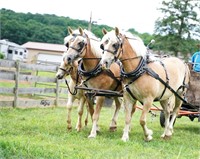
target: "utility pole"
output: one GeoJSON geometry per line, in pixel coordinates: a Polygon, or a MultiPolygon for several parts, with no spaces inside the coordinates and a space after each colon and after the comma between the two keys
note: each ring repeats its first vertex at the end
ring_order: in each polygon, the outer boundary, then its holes
{"type": "Polygon", "coordinates": [[[90,17],[90,18],[88,26],[88,31],[91,31],[92,25],[92,12],[91,10],[90,17]]]}

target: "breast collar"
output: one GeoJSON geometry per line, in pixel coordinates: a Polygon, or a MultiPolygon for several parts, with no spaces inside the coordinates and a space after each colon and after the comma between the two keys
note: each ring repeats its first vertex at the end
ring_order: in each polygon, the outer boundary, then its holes
{"type": "MultiPolygon", "coordinates": [[[[121,67],[121,76],[126,78],[130,78],[130,77],[134,79],[134,81],[138,79],[140,76],[146,72],[146,70],[144,69],[146,65],[146,62],[144,58],[142,56],[141,59],[139,63],[139,64],[136,69],[132,71],[127,73],[128,72],[125,72],[123,67],[121,67]]],[[[132,81],[133,83],[133,80],[132,81]]]]}
{"type": "Polygon", "coordinates": [[[90,71],[85,71],[83,64],[83,61],[81,60],[78,66],[78,73],[83,76],[88,77],[92,77],[97,76],[101,71],[102,73],[102,65],[100,64],[100,60],[99,62],[96,66],[95,68],[90,71]]]}

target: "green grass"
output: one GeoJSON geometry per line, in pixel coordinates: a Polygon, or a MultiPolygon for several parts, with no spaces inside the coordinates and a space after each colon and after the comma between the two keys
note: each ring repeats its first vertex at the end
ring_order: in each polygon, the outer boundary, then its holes
{"type": "Polygon", "coordinates": [[[10,109],[2,108],[0,111],[0,159],[16,159],[20,158],[29,159],[60,159],[64,158],[69,159],[155,159],[200,159],[200,125],[196,118],[193,122],[188,119],[190,118],[183,117],[176,120],[173,137],[169,140],[166,141],[159,138],[163,131],[159,123],[159,112],[157,112],[157,117],[152,118],[150,113],[148,116],[148,125],[154,132],[154,139],[150,142],[145,142],[143,139],[143,133],[140,125],[139,124],[139,118],[141,111],[137,110],[133,117],[132,124],[132,129],[130,133],[130,141],[124,143],[121,139],[124,123],[124,114],[122,109],[120,112],[118,122],[118,130],[112,133],[108,130],[111,118],[114,111],[113,108],[103,108],[101,112],[99,123],[101,130],[95,139],[87,139],[91,128],[91,120],[89,120],[89,125],[80,132],[76,132],[74,128],[77,120],[77,112],[75,108],[72,112],[72,121],[73,127],[72,131],[66,131],[66,108],[48,108],[40,109],[42,108],[28,109],[10,109]]]}

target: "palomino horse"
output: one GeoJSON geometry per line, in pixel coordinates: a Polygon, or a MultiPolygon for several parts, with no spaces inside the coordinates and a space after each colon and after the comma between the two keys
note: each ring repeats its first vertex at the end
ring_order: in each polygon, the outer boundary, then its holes
{"type": "Polygon", "coordinates": [[[190,73],[188,68],[186,64],[178,58],[174,57],[159,58],[156,60],[149,60],[146,47],[144,45],[142,40],[138,37],[134,36],[131,34],[124,34],[120,33],[118,28],[114,28],[116,29],[108,32],[104,29],[102,31],[104,35],[102,42],[101,47],[104,51],[102,59],[103,66],[107,68],[111,65],[111,63],[118,59],[121,61],[122,65],[121,74],[123,77],[123,82],[125,90],[123,96],[124,100],[125,112],[125,125],[124,132],[122,138],[123,141],[127,141],[129,138],[129,133],[132,115],[135,110],[135,105],[133,108],[131,104],[136,104],[137,100],[143,104],[143,108],[142,113],[140,119],[140,124],[142,127],[144,132],[145,140],[148,141],[152,140],[153,131],[147,127],[146,118],[149,111],[154,101],[159,101],[162,107],[165,114],[165,128],[164,132],[161,137],[166,138],[171,137],[173,130],[173,124],[176,117],[177,112],[181,106],[183,97],[186,91],[186,86],[189,82],[189,77],[190,73]],[[170,118],[170,112],[173,108],[171,121],[170,118]]]}
{"type": "Polygon", "coordinates": [[[85,126],[87,125],[88,121],[88,112],[90,112],[91,118],[94,111],[93,106],[93,101],[89,100],[90,99],[86,97],[84,91],[82,90],[75,90],[75,87],[78,81],[79,84],[81,80],[77,81],[77,65],[74,65],[73,67],[70,65],[65,65],[64,62],[61,62],[59,69],[57,72],[56,76],[58,79],[62,79],[67,76],[69,75],[71,79],[70,80],[68,87],[68,92],[67,111],[67,129],[70,130],[72,129],[71,120],[71,112],[73,104],[76,99],[79,100],[78,114],[78,118],[76,126],[76,130],[79,131],[81,130],[82,126],[82,120],[83,110],[86,100],[87,102],[87,112],[85,120],[85,126]]]}
{"type": "MultiPolygon", "coordinates": [[[[100,46],[100,42],[95,36],[90,33],[92,32],[83,32],[82,28],[79,28],[80,33],[74,40],[70,45],[65,57],[64,58],[65,63],[67,64],[71,64],[76,60],[80,58],[81,58],[81,62],[79,64],[79,72],[81,75],[83,79],[82,86],[84,85],[88,88],[95,89],[112,90],[117,91],[121,90],[121,81],[117,78],[120,77],[120,72],[119,65],[115,63],[111,66],[109,71],[103,71],[101,68],[100,62],[102,54],[102,51],[99,46],[100,46]]],[[[105,99],[105,96],[96,96],[96,107],[93,116],[93,124],[91,132],[89,136],[87,137],[92,138],[96,137],[97,125],[97,124],[102,106],[105,99]]],[[[116,109],[112,119],[112,121],[110,125],[110,130],[115,130],[116,128],[116,123],[118,114],[121,104],[119,98],[120,97],[115,96],[114,98],[116,106],[116,109]]]]}
{"type": "MultiPolygon", "coordinates": [[[[75,88],[76,84],[80,82],[80,79],[77,79],[77,70],[78,66],[76,61],[73,66],[69,65],[67,65],[62,61],[58,70],[56,76],[58,79],[62,79],[69,75],[71,79],[70,78],[68,98],[67,105],[67,127],[69,131],[72,127],[71,122],[71,112],[74,101],[77,99],[79,100],[78,115],[78,120],[76,126],[77,131],[80,131],[82,127],[82,118],[84,105],[87,100],[87,112],[85,120],[85,125],[87,125],[88,121],[88,112],[90,112],[91,118],[94,111],[93,106],[93,101],[89,100],[89,98],[86,98],[85,94],[83,90],[77,90],[77,92],[75,92],[75,88]]],[[[71,42],[79,32],[78,30],[73,31],[71,28],[68,28],[69,36],[65,37],[64,40],[64,44],[67,48],[68,50],[68,47],[71,42]]],[[[64,54],[63,57],[65,54],[64,52],[64,54]]]]}

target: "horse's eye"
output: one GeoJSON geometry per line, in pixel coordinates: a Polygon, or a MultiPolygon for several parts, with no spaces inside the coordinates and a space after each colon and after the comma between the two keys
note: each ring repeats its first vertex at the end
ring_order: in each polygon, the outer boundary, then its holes
{"type": "Polygon", "coordinates": [[[82,41],[78,43],[79,47],[82,49],[84,45],[84,41],[82,41]]]}
{"type": "Polygon", "coordinates": [[[103,51],[104,49],[104,45],[102,44],[101,43],[100,47],[103,51]]]}
{"type": "Polygon", "coordinates": [[[118,50],[119,46],[119,45],[120,44],[116,43],[112,45],[115,50],[118,50]]]}
{"type": "Polygon", "coordinates": [[[69,46],[69,43],[68,41],[65,45],[68,49],[69,46]]]}

